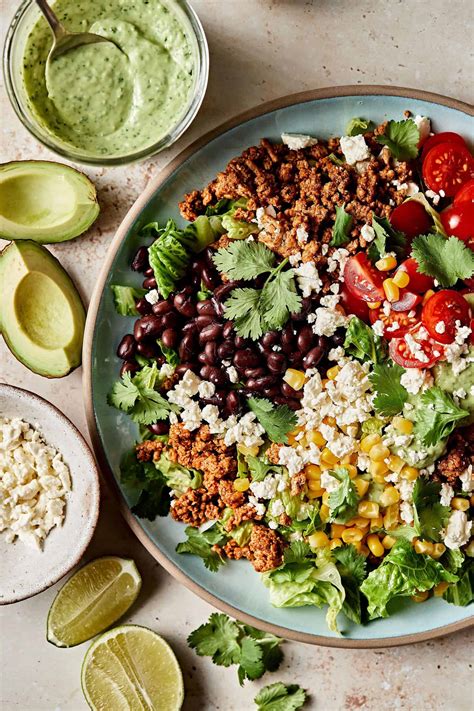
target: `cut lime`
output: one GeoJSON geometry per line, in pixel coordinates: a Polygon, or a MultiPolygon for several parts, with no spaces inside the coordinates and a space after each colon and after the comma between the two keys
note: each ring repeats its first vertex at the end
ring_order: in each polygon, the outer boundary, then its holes
{"type": "Polygon", "coordinates": [[[141,578],[133,560],[116,557],[103,557],[90,562],[74,574],[59,591],[49,611],[47,623],[47,640],[58,647],[70,647],[81,643],[104,631],[119,619],[130,607],[137,597],[141,586],[141,578]]]}
{"type": "Polygon", "coordinates": [[[123,625],[107,632],[93,642],[86,654],[82,667],[81,678],[83,691],[90,708],[96,711],[178,711],[181,707],[184,696],[183,680],[181,670],[173,652],[167,643],[156,633],[146,628],[135,625],[123,625]]]}

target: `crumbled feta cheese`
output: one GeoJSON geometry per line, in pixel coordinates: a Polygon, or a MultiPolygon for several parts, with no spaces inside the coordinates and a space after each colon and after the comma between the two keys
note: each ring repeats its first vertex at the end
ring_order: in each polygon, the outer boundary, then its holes
{"type": "Polygon", "coordinates": [[[169,378],[174,374],[174,370],[175,370],[173,366],[167,363],[164,363],[160,368],[159,373],[160,379],[161,379],[165,380],[169,378]]]}
{"type": "Polygon", "coordinates": [[[434,382],[429,370],[425,369],[411,368],[407,368],[401,377],[400,382],[403,387],[411,394],[415,395],[426,390],[432,386],[434,382]]]}
{"type": "Polygon", "coordinates": [[[234,384],[238,382],[239,378],[238,373],[235,367],[234,366],[230,366],[227,370],[227,374],[230,382],[234,384]]]}
{"type": "Polygon", "coordinates": [[[264,443],[262,437],[265,431],[263,427],[256,421],[256,415],[252,412],[248,412],[239,421],[236,416],[229,417],[225,424],[226,430],[224,437],[224,441],[227,446],[240,443],[247,447],[260,446],[264,443]]]}
{"type": "Polygon", "coordinates": [[[374,240],[375,236],[375,232],[374,228],[370,225],[366,224],[364,224],[361,229],[361,237],[367,242],[371,242],[374,240]]]}
{"type": "Polygon", "coordinates": [[[435,192],[431,190],[428,190],[424,192],[426,197],[431,199],[434,205],[437,206],[440,200],[440,196],[435,192]]]}
{"type": "Polygon", "coordinates": [[[345,352],[343,347],[339,346],[338,347],[330,349],[327,356],[328,360],[337,362],[342,360],[345,356],[345,352]]]}
{"type": "Polygon", "coordinates": [[[319,276],[317,268],[313,262],[306,262],[294,269],[298,286],[302,293],[303,297],[308,297],[313,293],[318,293],[321,291],[323,284],[319,276]]]}
{"type": "Polygon", "coordinates": [[[208,381],[202,381],[198,387],[198,392],[200,397],[204,399],[210,398],[214,395],[216,390],[215,386],[212,382],[208,381]]]}
{"type": "MultiPolygon", "coordinates": [[[[425,353],[420,343],[416,341],[410,333],[406,333],[404,337],[405,342],[410,352],[419,362],[424,363],[429,363],[429,357],[425,353]]],[[[419,337],[421,338],[421,327],[418,332],[419,337]]]]}
{"type": "Polygon", "coordinates": [[[202,420],[202,415],[201,410],[198,403],[190,399],[184,408],[180,413],[181,419],[186,429],[190,432],[200,427],[202,420]]]}
{"type": "Polygon", "coordinates": [[[464,492],[470,493],[474,488],[474,469],[471,463],[467,468],[459,477],[461,483],[463,493],[464,492]]]}
{"type": "Polygon", "coordinates": [[[303,469],[305,464],[304,459],[300,456],[295,448],[282,446],[279,451],[279,464],[286,467],[290,475],[291,476],[299,472],[303,469]]]}
{"type": "Polygon", "coordinates": [[[436,333],[440,334],[444,334],[446,330],[446,326],[444,321],[440,321],[435,325],[435,329],[436,333]]]}
{"type": "Polygon", "coordinates": [[[266,508],[265,504],[258,502],[258,499],[254,496],[249,496],[249,503],[254,506],[257,516],[264,516],[266,509],[266,508]]]}
{"type": "Polygon", "coordinates": [[[466,390],[464,388],[460,388],[454,391],[453,392],[453,397],[461,400],[465,398],[466,398],[467,394],[466,390]]]}
{"type": "Polygon", "coordinates": [[[449,484],[444,482],[441,486],[440,495],[440,503],[444,506],[450,506],[451,501],[454,496],[454,492],[453,487],[449,484]]]}
{"type": "Polygon", "coordinates": [[[154,289],[145,294],[145,300],[152,305],[156,304],[158,303],[160,298],[159,293],[157,289],[154,289]]]}
{"type": "Polygon", "coordinates": [[[250,489],[255,497],[258,499],[271,499],[276,495],[278,482],[276,475],[270,475],[265,477],[262,481],[255,481],[250,484],[250,489]]]}
{"type": "Polygon", "coordinates": [[[384,322],[379,319],[380,320],[376,320],[372,325],[372,328],[375,334],[378,336],[382,337],[384,332],[384,322]]]}
{"type": "Polygon", "coordinates": [[[327,255],[327,254],[329,250],[329,245],[325,243],[323,243],[321,248],[321,252],[323,256],[327,255]]]}
{"type": "Polygon", "coordinates": [[[327,272],[332,273],[339,267],[339,280],[342,281],[343,279],[343,274],[345,265],[349,257],[349,253],[347,249],[343,248],[337,248],[328,259],[327,264],[327,272]]]}
{"type": "Polygon", "coordinates": [[[271,515],[277,517],[284,513],[285,513],[285,508],[283,502],[279,499],[275,499],[271,504],[271,515]]]}
{"type": "Polygon", "coordinates": [[[426,140],[429,136],[431,131],[431,125],[430,120],[428,117],[417,115],[412,119],[415,123],[419,130],[420,140],[420,144],[426,140]]]}
{"type": "Polygon", "coordinates": [[[340,139],[340,146],[346,160],[349,165],[353,165],[360,161],[370,160],[371,156],[370,151],[365,141],[365,137],[361,134],[356,136],[342,136],[340,139]]]}
{"type": "Polygon", "coordinates": [[[290,148],[290,150],[298,150],[318,144],[318,139],[310,136],[309,135],[299,134],[282,133],[281,138],[282,142],[290,148]]]}
{"type": "Polygon", "coordinates": [[[452,549],[457,549],[466,544],[469,540],[472,528],[472,521],[469,521],[466,512],[458,510],[453,510],[450,516],[448,524],[444,538],[444,542],[447,548],[452,549]]]}
{"type": "Polygon", "coordinates": [[[296,267],[300,264],[302,260],[302,256],[301,252],[297,252],[297,253],[290,255],[288,259],[291,266],[296,267]]]}
{"type": "Polygon", "coordinates": [[[296,231],[296,234],[297,240],[300,245],[304,244],[308,241],[309,235],[306,229],[303,225],[299,225],[296,231]]]}

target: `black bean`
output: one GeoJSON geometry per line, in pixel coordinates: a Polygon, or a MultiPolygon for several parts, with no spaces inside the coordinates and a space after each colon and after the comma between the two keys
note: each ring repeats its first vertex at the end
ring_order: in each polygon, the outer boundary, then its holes
{"type": "Polygon", "coordinates": [[[235,346],[233,340],[228,339],[218,346],[217,352],[218,356],[221,360],[226,360],[231,359],[235,352],[235,346]]]}
{"type": "Polygon", "coordinates": [[[291,400],[287,400],[287,403],[288,407],[294,411],[297,411],[301,409],[301,405],[299,401],[297,400],[293,400],[289,399],[291,400]]]}
{"type": "Polygon", "coordinates": [[[290,353],[288,357],[288,359],[292,366],[295,366],[301,364],[303,360],[303,353],[299,351],[295,351],[291,353],[290,353]]]}
{"type": "Polygon", "coordinates": [[[212,366],[207,365],[203,365],[200,369],[199,374],[201,378],[205,380],[209,380],[209,376],[212,366]]]}
{"type": "Polygon", "coordinates": [[[144,298],[143,298],[136,300],[135,305],[137,310],[140,315],[145,315],[151,312],[152,308],[151,304],[144,298]]]}
{"type": "Polygon", "coordinates": [[[281,395],[277,395],[273,398],[273,402],[276,404],[281,405],[287,404],[287,400],[288,400],[285,396],[281,395]]]}
{"type": "Polygon", "coordinates": [[[267,358],[267,365],[270,371],[274,373],[281,373],[285,371],[287,367],[287,360],[284,354],[276,352],[271,352],[267,358]]]}
{"type": "Polygon", "coordinates": [[[281,341],[282,347],[289,345],[293,345],[295,337],[295,333],[291,323],[288,323],[283,330],[281,337],[281,341]]]}
{"type": "Polygon", "coordinates": [[[143,341],[137,344],[137,352],[141,355],[146,358],[153,358],[159,355],[158,347],[155,343],[143,341]]]}
{"type": "Polygon", "coordinates": [[[125,373],[130,373],[130,375],[132,375],[138,371],[140,367],[138,363],[131,361],[125,361],[122,365],[120,369],[120,375],[122,378],[125,373]]]}
{"type": "Polygon", "coordinates": [[[172,310],[161,317],[161,323],[163,329],[172,328],[177,328],[179,324],[180,319],[177,313],[172,310]]]}
{"type": "Polygon", "coordinates": [[[248,368],[257,367],[259,363],[260,359],[257,353],[249,349],[239,349],[235,354],[233,360],[233,364],[237,369],[244,370],[248,368]]]}
{"type": "Polygon", "coordinates": [[[189,370],[193,371],[193,373],[196,369],[197,365],[194,363],[189,362],[185,362],[180,364],[175,368],[175,373],[178,375],[182,375],[189,370]]]}
{"type": "Polygon", "coordinates": [[[194,320],[194,324],[195,322],[197,326],[200,331],[210,324],[214,322],[215,318],[214,315],[199,315],[194,320]]]}
{"type": "Polygon", "coordinates": [[[216,322],[212,322],[204,327],[200,332],[199,337],[200,343],[205,343],[209,341],[213,341],[220,337],[222,330],[222,325],[216,322]]]}
{"type": "Polygon", "coordinates": [[[301,310],[297,313],[290,314],[293,321],[300,322],[305,321],[308,313],[310,312],[313,306],[311,298],[307,297],[304,297],[301,302],[301,310]]]}
{"type": "Polygon", "coordinates": [[[153,268],[149,267],[144,272],[144,276],[146,277],[150,277],[154,276],[154,272],[153,268]]]}
{"type": "Polygon", "coordinates": [[[171,311],[172,311],[172,306],[168,301],[164,301],[162,300],[152,306],[152,310],[154,314],[159,315],[163,315],[171,311]]]}
{"type": "Polygon", "coordinates": [[[208,362],[208,360],[207,356],[205,352],[203,352],[198,355],[198,362],[204,365],[212,365],[212,364],[208,362]]]}
{"type": "Polygon", "coordinates": [[[175,309],[182,315],[187,318],[192,318],[196,313],[196,307],[189,297],[188,293],[184,289],[183,291],[175,295],[173,302],[175,309]]]}
{"type": "Polygon", "coordinates": [[[294,350],[294,342],[288,342],[282,344],[282,352],[288,355],[294,350]]]}
{"type": "Polygon", "coordinates": [[[215,250],[209,247],[207,247],[202,254],[203,257],[206,264],[212,268],[214,267],[214,263],[213,258],[216,254],[215,250]]]}
{"type": "Polygon", "coordinates": [[[215,300],[220,301],[218,302],[225,300],[226,296],[235,288],[239,285],[237,281],[229,281],[217,287],[214,291],[213,295],[215,300]]]}
{"type": "Polygon", "coordinates": [[[145,246],[141,246],[137,251],[131,263],[132,270],[140,272],[144,272],[148,267],[148,250],[145,246]]]}
{"type": "Polygon", "coordinates": [[[264,393],[265,397],[270,399],[272,400],[279,395],[280,395],[280,388],[276,385],[264,389],[264,393]]]}
{"type": "Polygon", "coordinates": [[[169,430],[169,424],[170,423],[162,421],[164,422],[157,422],[150,425],[148,425],[148,428],[153,434],[161,436],[167,434],[169,430]]]}
{"type": "Polygon", "coordinates": [[[200,315],[213,316],[215,315],[215,309],[210,299],[207,299],[197,303],[196,306],[197,310],[200,315]]]}
{"type": "Polygon", "coordinates": [[[275,384],[275,379],[274,377],[270,375],[260,377],[256,378],[256,381],[255,381],[258,386],[258,390],[263,390],[270,387],[275,384]]]}
{"type": "Polygon", "coordinates": [[[150,278],[146,278],[143,282],[143,288],[146,289],[155,289],[157,285],[156,279],[153,277],[148,277],[150,278]]]}
{"type": "Polygon", "coordinates": [[[215,341],[211,341],[206,343],[205,347],[204,352],[207,358],[207,363],[211,365],[215,365],[218,361],[217,352],[217,345],[215,341]]]}
{"type": "Polygon", "coordinates": [[[226,321],[224,324],[223,329],[222,336],[224,339],[228,339],[232,334],[234,329],[234,325],[232,321],[226,321]]]}
{"type": "Polygon", "coordinates": [[[275,331],[269,331],[262,336],[260,340],[261,344],[266,348],[270,347],[278,343],[280,338],[279,334],[275,331]]]}
{"type": "Polygon", "coordinates": [[[237,335],[234,340],[234,341],[236,348],[240,349],[244,348],[247,344],[247,340],[242,337],[237,335]]]}
{"type": "Polygon", "coordinates": [[[245,369],[244,374],[246,378],[258,378],[264,376],[266,372],[264,368],[260,367],[256,368],[249,368],[245,369]]]}
{"type": "Polygon", "coordinates": [[[230,391],[226,397],[225,406],[226,414],[230,415],[235,414],[240,410],[240,399],[238,393],[235,391],[230,391]]]}
{"type": "Polygon", "coordinates": [[[204,261],[200,259],[197,259],[192,262],[191,267],[191,272],[193,275],[197,275],[199,278],[199,282],[201,279],[201,275],[202,271],[205,266],[205,265],[204,261]]]}
{"type": "Polygon", "coordinates": [[[311,348],[314,336],[311,326],[305,324],[301,329],[298,335],[297,342],[298,347],[303,354],[306,354],[311,348]]]}
{"type": "Polygon", "coordinates": [[[195,352],[196,348],[195,342],[195,338],[193,334],[186,334],[182,339],[178,351],[180,360],[184,361],[189,359],[195,352]]]}
{"type": "Polygon", "coordinates": [[[121,340],[117,349],[117,356],[124,360],[131,360],[136,352],[136,342],[132,334],[126,334],[121,340]]]}
{"type": "Polygon", "coordinates": [[[208,266],[204,266],[201,273],[201,278],[204,285],[211,291],[215,289],[217,281],[212,269],[208,266]]]}
{"type": "Polygon", "coordinates": [[[227,382],[227,377],[224,371],[219,368],[214,366],[210,366],[210,369],[208,375],[208,380],[209,380],[216,385],[220,386],[224,386],[227,382]]]}
{"type": "Polygon", "coordinates": [[[337,330],[331,337],[330,339],[334,346],[343,346],[345,339],[345,332],[340,330],[337,330]]]}
{"type": "Polygon", "coordinates": [[[329,348],[329,341],[327,337],[325,336],[318,336],[317,341],[317,345],[323,349],[326,352],[329,348]]]}
{"type": "Polygon", "coordinates": [[[293,389],[288,383],[284,382],[281,385],[281,391],[284,396],[288,398],[299,399],[303,398],[303,390],[298,391],[293,389]]]}
{"type": "Polygon", "coordinates": [[[181,328],[182,334],[191,333],[197,334],[199,329],[195,321],[192,321],[187,323],[181,328]]]}
{"type": "Polygon", "coordinates": [[[246,380],[245,387],[245,389],[251,392],[260,390],[260,388],[258,384],[257,385],[257,380],[253,378],[246,380]]]}
{"type": "Polygon", "coordinates": [[[316,346],[309,351],[303,359],[303,365],[305,369],[314,368],[321,360],[324,355],[324,350],[320,346],[316,346]]]}
{"type": "Polygon", "coordinates": [[[139,342],[146,338],[156,338],[160,333],[162,329],[162,319],[154,314],[150,314],[144,316],[136,321],[134,327],[134,337],[139,342]]]}
{"type": "Polygon", "coordinates": [[[174,348],[176,345],[178,339],[178,335],[176,331],[171,328],[166,328],[161,335],[161,339],[165,347],[170,348],[174,348]]]}

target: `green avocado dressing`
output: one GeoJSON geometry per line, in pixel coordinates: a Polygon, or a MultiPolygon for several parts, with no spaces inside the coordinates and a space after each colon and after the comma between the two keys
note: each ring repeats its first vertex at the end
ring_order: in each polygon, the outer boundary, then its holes
{"type": "Polygon", "coordinates": [[[46,59],[52,43],[52,35],[44,19],[40,18],[29,35],[25,46],[23,62],[23,79],[30,108],[35,118],[45,131],[61,142],[94,156],[111,156],[126,155],[149,147],[164,137],[183,115],[192,97],[195,79],[196,40],[181,9],[177,4],[168,0],[57,0],[52,7],[68,29],[74,32],[90,31],[112,40],[114,44],[102,43],[81,46],[58,57],[46,67],[46,59]]]}

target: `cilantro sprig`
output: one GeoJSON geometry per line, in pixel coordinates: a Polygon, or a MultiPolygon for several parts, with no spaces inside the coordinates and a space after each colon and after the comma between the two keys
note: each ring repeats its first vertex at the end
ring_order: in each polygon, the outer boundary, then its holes
{"type": "Polygon", "coordinates": [[[200,656],[210,656],[216,665],[227,667],[238,664],[238,674],[239,682],[242,686],[246,679],[253,680],[260,678],[267,671],[275,671],[279,666],[283,658],[283,654],[279,646],[283,640],[269,633],[262,632],[250,626],[238,621],[231,620],[227,615],[219,613],[211,613],[208,622],[200,626],[190,634],[187,641],[190,647],[200,656]]]}
{"type": "Polygon", "coordinates": [[[430,234],[416,237],[413,242],[411,255],[418,263],[418,272],[434,277],[442,287],[452,287],[459,279],[464,280],[474,276],[474,252],[470,249],[457,237],[452,236],[447,239],[439,234],[430,234]]]}
{"type": "Polygon", "coordinates": [[[420,398],[420,404],[417,408],[416,417],[416,432],[424,445],[431,446],[435,445],[441,440],[449,436],[456,426],[456,423],[469,415],[469,412],[457,406],[450,394],[436,386],[425,391],[420,398]]]}
{"type": "Polygon", "coordinates": [[[380,363],[384,361],[386,356],[386,350],[383,339],[374,333],[373,329],[356,316],[353,316],[349,322],[346,332],[344,347],[348,354],[364,362],[368,359],[374,363],[380,363]]]}
{"type": "Polygon", "coordinates": [[[128,372],[123,376],[121,380],[116,382],[107,398],[108,404],[127,413],[137,424],[148,425],[168,417],[170,412],[177,412],[177,407],[171,404],[154,389],[159,383],[159,373],[156,363],[152,365],[143,367],[133,378],[128,372]]]}
{"type": "Polygon", "coordinates": [[[399,258],[404,257],[405,253],[406,239],[402,233],[394,229],[387,218],[380,218],[372,213],[372,226],[375,233],[375,237],[368,251],[369,258],[374,262],[385,256],[389,252],[394,252],[399,258]]]}
{"type": "Polygon", "coordinates": [[[268,400],[263,398],[249,398],[247,402],[250,409],[253,412],[271,440],[276,443],[288,443],[287,434],[295,428],[297,424],[297,418],[294,412],[286,405],[276,406],[268,400]]]}
{"type": "Polygon", "coordinates": [[[345,523],[355,515],[359,498],[356,487],[350,478],[348,471],[345,467],[339,467],[333,470],[328,473],[340,482],[339,486],[329,494],[330,522],[345,523]]]}
{"type": "Polygon", "coordinates": [[[389,121],[386,126],[383,134],[376,137],[377,142],[388,147],[394,157],[400,160],[408,160],[416,158],[418,154],[418,144],[420,137],[419,130],[415,123],[412,119],[400,121],[389,121]]]}
{"type": "Polygon", "coordinates": [[[285,684],[282,682],[278,682],[265,686],[259,691],[254,700],[257,706],[257,711],[296,711],[304,706],[306,699],[306,691],[296,684],[285,684]]]}
{"type": "Polygon", "coordinates": [[[281,329],[288,319],[291,313],[298,313],[301,308],[301,297],[297,294],[293,268],[285,269],[289,260],[284,260],[275,267],[276,255],[260,242],[235,242],[228,247],[218,250],[213,259],[219,271],[232,279],[245,281],[252,280],[261,275],[269,274],[261,289],[251,287],[235,288],[225,303],[226,318],[235,321],[235,329],[240,336],[256,340],[268,330],[281,329]]]}
{"type": "Polygon", "coordinates": [[[447,525],[451,511],[450,506],[443,506],[440,502],[440,497],[441,483],[427,480],[420,476],[416,481],[414,486],[413,493],[414,527],[417,535],[422,538],[437,542],[441,541],[441,530],[447,525]]]}
{"type": "Polygon", "coordinates": [[[395,415],[403,410],[404,405],[408,398],[408,392],[401,384],[400,380],[405,370],[400,366],[394,363],[374,364],[373,372],[368,376],[376,393],[374,401],[374,407],[379,413],[385,416],[395,415]]]}
{"type": "Polygon", "coordinates": [[[206,531],[202,532],[192,526],[188,526],[185,530],[187,540],[178,544],[176,548],[176,553],[187,553],[195,555],[202,559],[206,568],[215,573],[225,561],[222,555],[216,550],[215,546],[223,543],[227,540],[220,529],[214,526],[206,531]]]}
{"type": "Polygon", "coordinates": [[[352,216],[345,211],[345,204],[341,207],[336,205],[336,218],[333,227],[332,237],[330,245],[338,247],[347,243],[350,239],[349,232],[351,228],[353,220],[352,216]]]}

